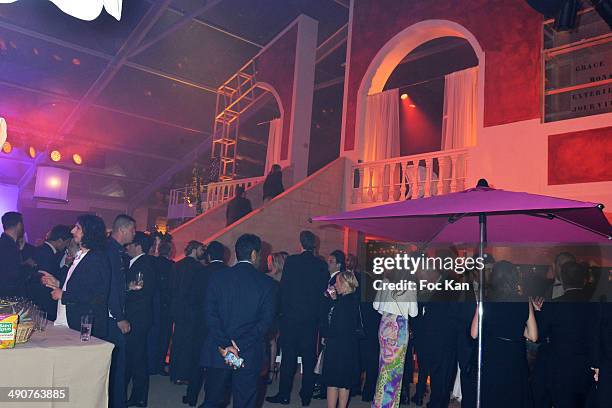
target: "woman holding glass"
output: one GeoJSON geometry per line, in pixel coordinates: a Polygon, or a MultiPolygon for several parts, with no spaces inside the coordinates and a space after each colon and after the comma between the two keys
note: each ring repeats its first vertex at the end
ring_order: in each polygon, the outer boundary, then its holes
{"type": "Polygon", "coordinates": [[[79,244],[79,249],[69,269],[63,282],[61,282],[51,274],[43,272],[41,279],[42,283],[51,288],[51,295],[54,300],[58,300],[56,326],[67,326],[74,330],[81,330],[81,322],[83,318],[88,319],[92,325],[91,334],[96,337],[103,338],[107,335],[107,320],[108,313],[107,298],[110,282],[110,267],[104,250],[106,239],[106,230],[104,222],[100,217],[93,215],[81,215],[71,232],[75,243],[79,244]]]}
{"type": "Polygon", "coordinates": [[[359,384],[360,379],[359,354],[359,334],[361,330],[359,312],[359,299],[355,292],[359,284],[353,272],[344,271],[338,273],[334,284],[335,292],[330,293],[334,301],[329,312],[327,321],[322,324],[321,331],[325,348],[323,356],[322,377],[322,382],[327,385],[327,408],[345,408],[348,404],[351,389],[359,384]]]}

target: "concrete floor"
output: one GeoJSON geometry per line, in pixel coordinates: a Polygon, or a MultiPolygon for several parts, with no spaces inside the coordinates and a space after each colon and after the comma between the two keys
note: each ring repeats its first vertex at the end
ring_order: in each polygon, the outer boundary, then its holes
{"type": "MultiPolygon", "coordinates": [[[[150,376],[149,408],[157,408],[188,407],[182,403],[182,396],[185,395],[186,386],[172,384],[168,377],[163,377],[158,375],[150,376]]],[[[301,403],[298,394],[301,378],[299,374],[295,376],[295,383],[291,400],[290,408],[301,408],[301,403]]],[[[361,401],[360,395],[352,398],[349,404],[350,408],[369,408],[372,404],[361,401]]],[[[276,394],[278,386],[278,378],[267,388],[266,395],[268,396],[276,394]]],[[[326,400],[313,400],[310,406],[312,408],[326,408],[326,400]]],[[[277,408],[288,407],[278,404],[271,404],[264,402],[263,407],[268,408],[277,408]]],[[[448,408],[459,408],[461,403],[453,402],[448,408]]],[[[412,408],[417,406],[413,404],[408,405],[402,405],[402,407],[412,408]]],[[[202,403],[203,399],[203,392],[198,400],[198,405],[202,403]]],[[[411,395],[414,393],[413,386],[411,385],[412,390],[411,395]]]]}

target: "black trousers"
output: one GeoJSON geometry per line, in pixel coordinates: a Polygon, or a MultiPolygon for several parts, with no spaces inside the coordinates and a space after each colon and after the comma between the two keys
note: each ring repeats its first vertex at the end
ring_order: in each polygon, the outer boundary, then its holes
{"type": "Polygon", "coordinates": [[[112,353],[109,381],[109,406],[112,408],[122,408],[126,407],[126,346],[126,339],[118,327],[115,319],[108,317],[108,335],[105,340],[111,342],[114,346],[112,353]]]}
{"type": "Polygon", "coordinates": [[[365,371],[365,379],[362,391],[362,398],[365,400],[372,400],[375,394],[376,384],[378,376],[379,356],[380,348],[378,339],[377,337],[371,338],[367,337],[360,342],[360,350],[362,366],[362,371],[365,371]]]}
{"type": "Polygon", "coordinates": [[[144,327],[132,322],[130,333],[126,334],[127,350],[127,369],[125,386],[132,380],[132,388],[130,400],[139,402],[144,401],[146,402],[148,398],[149,376],[147,366],[147,343],[148,327],[144,327]]]}
{"type": "Polygon", "coordinates": [[[196,403],[203,384],[206,370],[202,367],[198,366],[194,367],[193,371],[190,377],[188,387],[187,385],[186,397],[189,403],[195,405],[196,403]]]}
{"type": "Polygon", "coordinates": [[[166,365],[166,358],[169,350],[170,342],[172,335],[173,324],[170,312],[170,306],[166,306],[162,305],[162,308],[160,312],[160,318],[159,347],[160,345],[159,354],[159,368],[163,370],[166,365]]]}
{"type": "MultiPolygon", "coordinates": [[[[419,355],[420,361],[424,362],[427,371],[429,372],[431,393],[428,408],[447,408],[450,400],[450,395],[457,369],[456,357],[453,349],[435,350],[425,345],[426,350],[419,355]]],[[[419,384],[421,381],[419,377],[419,384]]]]}
{"type": "Polygon", "coordinates": [[[251,370],[244,368],[235,370],[222,368],[206,368],[207,378],[205,386],[205,399],[202,407],[209,408],[220,408],[225,406],[225,403],[227,391],[231,383],[231,390],[234,408],[251,408],[255,407],[257,398],[257,389],[260,377],[259,370],[251,370]]]}
{"type": "Polygon", "coordinates": [[[306,328],[297,324],[285,324],[281,326],[280,339],[282,358],[280,371],[279,394],[286,398],[290,397],[293,380],[297,367],[297,357],[302,356],[302,366],[303,372],[300,396],[305,399],[311,399],[313,392],[315,375],[314,371],[317,356],[316,354],[317,332],[316,327],[306,328]]]}

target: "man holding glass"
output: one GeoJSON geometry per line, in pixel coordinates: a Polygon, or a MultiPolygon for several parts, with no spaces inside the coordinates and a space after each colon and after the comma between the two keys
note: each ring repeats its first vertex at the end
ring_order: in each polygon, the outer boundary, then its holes
{"type": "Polygon", "coordinates": [[[127,346],[127,366],[126,385],[132,380],[132,391],[127,403],[128,407],[132,406],[143,407],[147,406],[148,388],[147,353],[147,335],[152,322],[152,301],[156,283],[156,271],[153,258],[147,254],[151,246],[151,238],[139,230],[135,235],[133,241],[126,246],[127,252],[130,257],[129,268],[126,274],[128,285],[128,293],[126,297],[126,316],[132,329],[126,336],[127,346]]]}

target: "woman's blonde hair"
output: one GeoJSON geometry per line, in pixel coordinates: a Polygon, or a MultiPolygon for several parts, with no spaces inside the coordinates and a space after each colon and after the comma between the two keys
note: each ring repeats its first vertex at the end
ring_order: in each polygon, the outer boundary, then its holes
{"type": "Polygon", "coordinates": [[[283,270],[284,265],[287,255],[283,253],[279,252],[277,252],[271,254],[273,268],[276,270],[276,273],[281,273],[283,270]]]}
{"type": "Polygon", "coordinates": [[[338,276],[345,282],[349,290],[348,294],[355,292],[355,291],[359,285],[358,281],[354,273],[350,271],[342,271],[344,272],[340,272],[338,276]]]}

